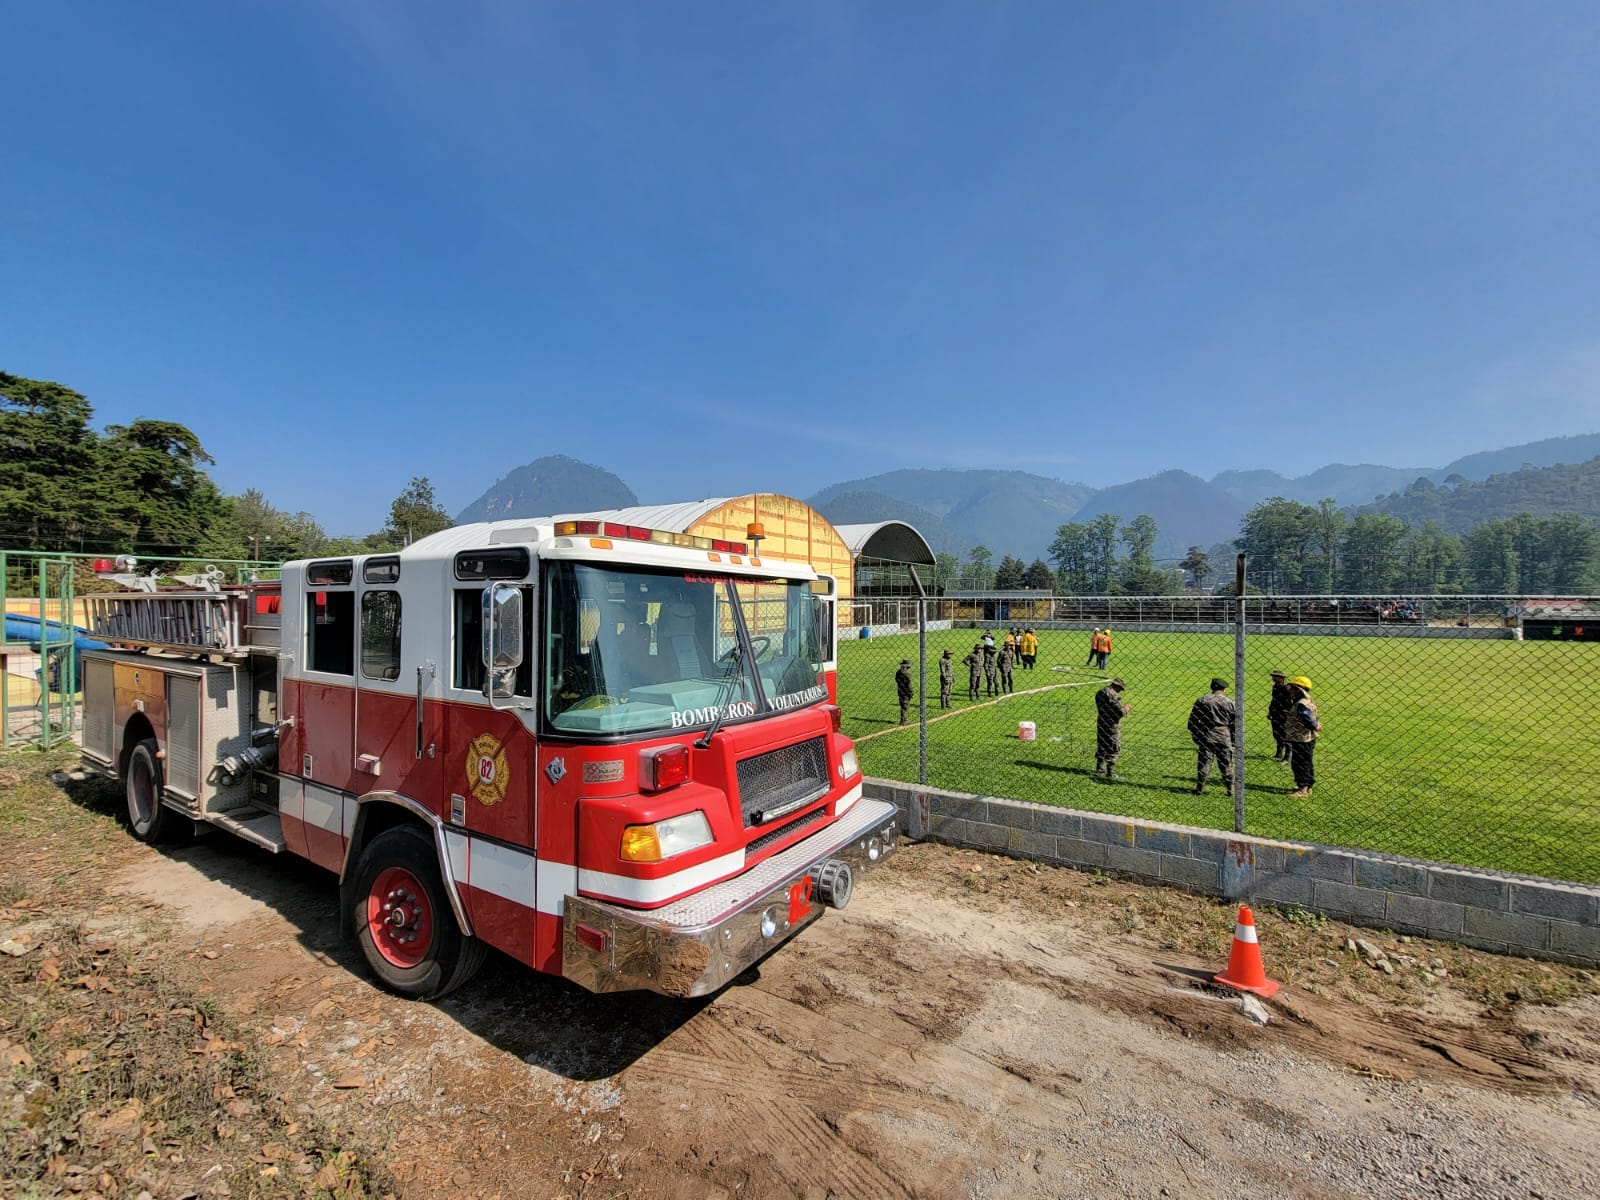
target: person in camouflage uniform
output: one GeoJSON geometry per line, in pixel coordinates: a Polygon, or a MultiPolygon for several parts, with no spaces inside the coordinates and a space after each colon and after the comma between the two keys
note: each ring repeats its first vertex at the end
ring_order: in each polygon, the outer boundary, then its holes
{"type": "Polygon", "coordinates": [[[981,643],[976,643],[972,651],[964,657],[963,662],[969,667],[969,700],[974,701],[979,700],[981,682],[983,671],[982,661],[983,657],[981,643]]]}
{"type": "Polygon", "coordinates": [[[938,663],[938,673],[940,692],[939,704],[942,709],[949,709],[951,705],[951,695],[953,686],[954,670],[952,651],[947,648],[943,651],[938,663]]]}
{"type": "Polygon", "coordinates": [[[1000,690],[1004,695],[1014,692],[1014,652],[1013,647],[1009,641],[1001,649],[997,659],[997,665],[1000,690]]]}
{"type": "Polygon", "coordinates": [[[1285,734],[1285,723],[1293,703],[1292,694],[1282,670],[1273,670],[1270,675],[1272,681],[1271,694],[1267,714],[1275,745],[1274,761],[1288,762],[1290,754],[1285,734]]]}
{"type": "Polygon", "coordinates": [[[995,696],[999,693],[998,678],[998,654],[994,639],[990,636],[986,635],[983,641],[983,666],[987,696],[995,696]]]}
{"type": "Polygon", "coordinates": [[[914,697],[914,689],[910,669],[910,660],[902,659],[895,676],[899,706],[899,724],[907,724],[909,707],[914,697]]]}
{"type": "Polygon", "coordinates": [[[1212,678],[1210,693],[1197,699],[1192,707],[1188,722],[1188,729],[1197,747],[1197,782],[1193,793],[1202,794],[1210,773],[1211,760],[1215,758],[1223,784],[1231,789],[1233,758],[1233,727],[1236,711],[1234,703],[1226,694],[1227,682],[1219,678],[1212,678]]]}
{"type": "Polygon", "coordinates": [[[1096,775],[1104,768],[1108,781],[1115,780],[1114,766],[1120,753],[1120,725],[1123,718],[1131,710],[1121,697],[1126,685],[1121,678],[1112,680],[1096,693],[1096,775]]]}

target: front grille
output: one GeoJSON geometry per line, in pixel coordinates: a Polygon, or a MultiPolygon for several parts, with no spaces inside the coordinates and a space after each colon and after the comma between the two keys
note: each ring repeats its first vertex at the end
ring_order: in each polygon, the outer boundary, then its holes
{"type": "Polygon", "coordinates": [[[754,855],[780,839],[789,836],[810,825],[827,817],[827,810],[825,806],[813,810],[779,827],[766,832],[755,838],[746,846],[746,855],[754,855]]]}
{"type": "Polygon", "coordinates": [[[742,760],[736,767],[742,818],[746,827],[762,825],[827,794],[830,781],[824,739],[821,737],[742,760]]]}

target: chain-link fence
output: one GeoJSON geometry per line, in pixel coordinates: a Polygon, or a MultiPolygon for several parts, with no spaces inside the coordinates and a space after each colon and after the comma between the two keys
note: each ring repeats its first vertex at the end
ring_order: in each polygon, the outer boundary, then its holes
{"type": "Polygon", "coordinates": [[[1588,883],[1600,882],[1600,618],[1600,597],[1248,597],[1240,637],[1237,602],[1227,597],[1018,598],[929,600],[893,630],[840,631],[839,690],[845,722],[867,775],[1132,817],[1356,848],[1588,883]],[[1214,679],[1241,711],[1243,797],[1227,784],[1238,749],[1223,706],[1210,698],[1214,679]],[[1273,706],[1274,670],[1311,687],[1291,690],[1292,716],[1273,706]],[[904,659],[915,695],[901,726],[896,672],[904,659]],[[1201,766],[1200,742],[1224,752],[1201,766]],[[1128,709],[1111,737],[1116,698],[1128,709]],[[948,700],[941,698],[941,662],[949,668],[948,700]]]}

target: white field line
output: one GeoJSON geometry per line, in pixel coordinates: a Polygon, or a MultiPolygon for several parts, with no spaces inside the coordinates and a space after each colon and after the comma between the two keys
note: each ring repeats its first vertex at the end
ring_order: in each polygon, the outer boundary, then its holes
{"type": "MultiPolygon", "coordinates": [[[[959,709],[954,709],[937,717],[929,716],[928,725],[997,705],[1002,702],[1059,690],[1103,685],[1107,679],[1091,679],[1057,684],[1010,693],[980,702],[972,702],[959,709]]],[[[894,725],[889,728],[854,737],[853,741],[858,744],[885,735],[915,728],[913,722],[902,725],[894,725]]]]}

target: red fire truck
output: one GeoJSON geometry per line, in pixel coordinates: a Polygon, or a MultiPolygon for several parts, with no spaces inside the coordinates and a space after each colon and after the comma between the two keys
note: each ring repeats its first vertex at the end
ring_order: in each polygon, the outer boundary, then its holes
{"type": "Polygon", "coordinates": [[[95,633],[120,648],[84,653],[84,761],[121,779],[133,834],[147,841],[206,825],[228,830],[269,851],[295,853],[337,874],[342,916],[378,981],[407,996],[439,996],[468,980],[488,946],[595,991],[646,989],[681,997],[713,993],[831,907],[847,904],[855,878],[895,849],[896,809],[863,796],[857,757],[826,690],[834,648],[829,587],[808,565],[764,559],[747,545],[638,525],[643,509],[607,513],[455,526],[394,553],[289,562],[278,581],[203,591],[119,593],[90,598],[95,633]]]}

